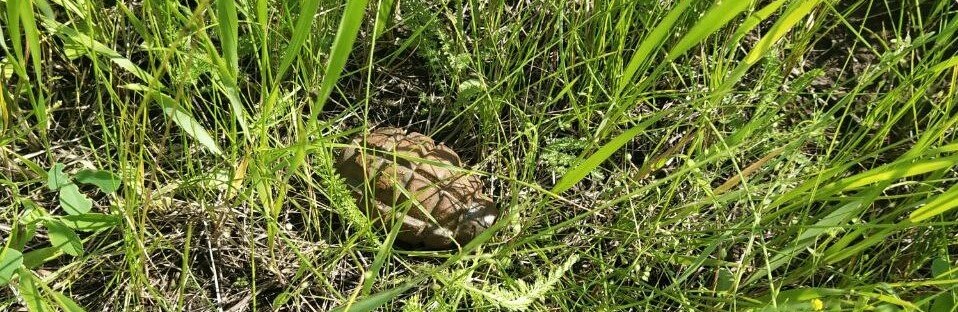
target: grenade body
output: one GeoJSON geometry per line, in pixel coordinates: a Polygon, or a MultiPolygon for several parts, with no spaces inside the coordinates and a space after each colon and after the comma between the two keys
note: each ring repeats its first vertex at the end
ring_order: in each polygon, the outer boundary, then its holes
{"type": "Polygon", "coordinates": [[[493,223],[498,212],[491,198],[485,194],[483,184],[478,176],[464,172],[460,158],[452,149],[420,133],[410,132],[397,128],[380,128],[372,130],[368,135],[354,138],[338,159],[336,167],[352,188],[358,204],[378,225],[391,225],[396,218],[402,218],[402,225],[398,238],[402,242],[434,249],[464,245],[493,223]]]}

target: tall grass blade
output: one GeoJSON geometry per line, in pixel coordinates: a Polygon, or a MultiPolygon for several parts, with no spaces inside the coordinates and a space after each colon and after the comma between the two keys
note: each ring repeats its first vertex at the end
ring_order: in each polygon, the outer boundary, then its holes
{"type": "Polygon", "coordinates": [[[228,66],[231,81],[235,84],[238,71],[238,54],[237,50],[238,44],[238,20],[235,1],[231,0],[216,0],[217,17],[218,23],[219,36],[222,54],[228,66]]]}
{"type": "Polygon", "coordinates": [[[697,45],[708,36],[725,26],[726,24],[743,11],[753,5],[754,1],[738,0],[720,0],[715,3],[696,23],[682,38],[679,42],[675,44],[669,52],[667,58],[669,62],[673,61],[682,55],[694,46],[697,45]]]}
{"type": "Polygon", "coordinates": [[[931,72],[936,75],[944,71],[952,68],[958,65],[958,56],[954,56],[933,66],[931,69],[931,72]]]}
{"type": "Polygon", "coordinates": [[[217,155],[223,155],[222,150],[207,130],[187,111],[173,98],[165,94],[142,85],[131,84],[123,87],[128,89],[151,93],[157,100],[166,116],[182,129],[186,134],[194,139],[211,152],[217,155]]]}
{"type": "Polygon", "coordinates": [[[828,194],[838,191],[845,191],[880,182],[904,178],[952,167],[958,164],[958,155],[953,156],[913,162],[901,161],[886,165],[837,181],[822,188],[822,192],[828,194]]]}
{"type": "Polygon", "coordinates": [[[888,237],[895,232],[903,229],[908,226],[902,222],[890,227],[884,228],[876,232],[868,232],[866,237],[862,240],[853,245],[849,244],[855,239],[864,235],[867,231],[860,229],[846,234],[835,243],[827,248],[824,253],[822,264],[826,265],[835,263],[842,260],[858,255],[863,251],[868,248],[887,241],[888,237]]]}
{"type": "Polygon", "coordinates": [[[775,149],[754,163],[742,170],[740,174],[736,174],[714,190],[713,193],[717,195],[727,192],[757,171],[763,167],[767,162],[776,157],[784,151],[785,147],[784,146],[775,149]]]}
{"type": "Polygon", "coordinates": [[[319,0],[306,0],[301,2],[301,9],[292,33],[292,37],[289,44],[284,50],[276,76],[274,78],[277,83],[284,78],[285,74],[289,67],[298,55],[301,48],[304,44],[309,35],[312,24],[315,19],[315,15],[318,9],[319,4],[319,0]]]}
{"type": "Polygon", "coordinates": [[[203,146],[216,155],[223,155],[222,150],[210,134],[188,111],[184,110],[178,102],[166,94],[156,92],[155,95],[163,110],[163,112],[187,134],[199,142],[203,146]]]}
{"type": "Polygon", "coordinates": [[[241,101],[237,83],[239,75],[238,54],[238,21],[236,4],[232,1],[224,0],[217,0],[216,5],[218,23],[217,28],[220,41],[220,48],[218,53],[213,42],[205,32],[199,33],[205,42],[204,47],[218,70],[218,74],[214,75],[214,79],[218,80],[217,89],[221,91],[228,101],[233,117],[237,122],[247,140],[251,140],[247,118],[247,113],[241,101]]]}
{"type": "MultiPolygon", "coordinates": [[[[797,0],[792,2],[784,14],[775,23],[771,28],[770,32],[765,34],[746,56],[741,63],[732,70],[722,83],[709,97],[716,100],[724,97],[732,88],[736,84],[744,77],[746,72],[771,50],[772,47],[800,21],[824,0],[811,0],[809,1],[797,0]]],[[[770,14],[779,4],[773,2],[753,16],[757,19],[762,19],[765,14],[770,14]]],[[[755,27],[755,24],[748,23],[741,31],[755,27]]]]}
{"type": "MultiPolygon", "coordinates": [[[[37,121],[37,128],[44,136],[48,127],[48,111],[42,85],[47,85],[43,82],[42,53],[40,46],[39,32],[37,28],[33,2],[28,0],[10,0],[7,6],[9,11],[11,9],[11,5],[16,8],[12,12],[8,12],[8,18],[12,18],[19,17],[19,21],[13,21],[10,31],[22,30],[24,38],[26,42],[26,51],[23,51],[19,42],[19,33],[10,35],[14,39],[15,51],[22,51],[22,54],[17,54],[19,66],[26,66],[27,58],[30,61],[33,72],[33,77],[28,79],[34,83],[27,85],[30,92],[30,101],[33,109],[33,113],[37,121]]],[[[21,72],[25,78],[26,80],[25,72],[21,72]]]]}
{"type": "Polygon", "coordinates": [[[593,154],[576,165],[566,173],[552,189],[552,192],[557,194],[567,190],[579,182],[591,172],[633,138],[662,117],[665,116],[667,111],[659,111],[657,114],[650,116],[643,122],[617,136],[601,147],[593,154]]]}
{"type": "MultiPolygon", "coordinates": [[[[313,103],[307,125],[308,131],[314,130],[318,115],[322,110],[342,72],[356,38],[365,10],[367,0],[351,0],[347,3],[332,46],[328,63],[325,69],[318,98],[313,103]]],[[[302,164],[305,157],[307,131],[302,131],[300,135],[298,144],[292,167],[297,168],[302,164]]]]}
{"type": "MultiPolygon", "coordinates": [[[[255,27],[251,27],[257,36],[258,54],[258,58],[257,63],[262,72],[260,74],[261,80],[265,82],[270,81],[271,73],[271,57],[269,48],[272,41],[269,32],[270,25],[269,23],[268,0],[255,0],[254,12],[253,13],[255,20],[255,27]]],[[[271,94],[269,90],[270,86],[268,84],[263,86],[264,90],[264,94],[271,94]]]]}
{"type": "Polygon", "coordinates": [[[336,312],[359,312],[372,311],[388,303],[396,297],[403,293],[416,284],[411,283],[407,283],[400,286],[380,292],[372,295],[336,308],[331,311],[336,312]]]}
{"type": "MultiPolygon", "coordinates": [[[[894,224],[888,224],[876,232],[865,228],[861,228],[846,234],[826,250],[823,258],[825,264],[831,264],[859,254],[868,248],[875,246],[883,242],[892,234],[907,228],[915,222],[923,221],[951,210],[956,206],[955,200],[958,195],[954,186],[945,192],[932,199],[922,207],[914,211],[908,219],[894,224]],[[862,240],[855,242],[859,237],[865,237],[862,240]]],[[[845,190],[852,186],[859,187],[877,182],[888,183],[901,178],[913,176],[951,168],[958,163],[958,155],[909,163],[910,159],[906,159],[884,166],[863,173],[838,182],[830,187],[823,188],[823,192],[832,193],[836,190],[845,190]]],[[[881,191],[885,187],[878,187],[875,191],[881,191]]]]}
{"type": "Polygon", "coordinates": [[[366,0],[349,0],[339,25],[332,47],[329,60],[323,75],[319,96],[314,103],[314,107],[311,107],[310,122],[310,127],[315,122],[318,115],[323,108],[342,72],[351,51],[361,25],[367,2],[366,0]]]}
{"type": "Polygon", "coordinates": [[[395,8],[396,4],[396,0],[380,0],[378,13],[377,14],[376,28],[375,31],[377,39],[382,36],[385,30],[391,23],[395,8]]]}
{"type": "Polygon", "coordinates": [[[742,38],[748,33],[750,32],[763,21],[769,17],[781,7],[787,1],[783,0],[777,0],[768,4],[764,7],[751,15],[737,28],[734,37],[737,41],[742,38]]]}
{"type": "MultiPolygon", "coordinates": [[[[130,60],[124,57],[114,50],[103,44],[95,40],[91,37],[72,28],[50,19],[42,18],[43,25],[52,33],[67,41],[78,44],[87,48],[94,52],[110,59],[114,64],[128,72],[144,82],[148,83],[154,80],[150,73],[142,69],[130,60]]],[[[88,56],[93,58],[93,55],[88,56]]]]}
{"type": "Polygon", "coordinates": [[[803,232],[773,257],[769,260],[767,265],[759,269],[756,273],[752,275],[746,283],[751,283],[760,278],[765,277],[767,273],[780,267],[803,252],[817,241],[815,238],[830,231],[834,231],[838,227],[846,223],[854,217],[858,215],[865,206],[861,200],[856,201],[846,204],[833,211],[827,215],[803,232]]]}
{"type": "MultiPolygon", "coordinates": [[[[10,0],[6,2],[6,7],[7,18],[5,28],[8,33],[14,55],[18,62],[23,62],[24,58],[24,54],[22,42],[22,37],[20,23],[21,19],[20,15],[21,7],[20,0],[10,0]]],[[[18,74],[23,78],[27,79],[22,66],[19,66],[18,74]]]]}
{"type": "Polygon", "coordinates": [[[653,51],[661,46],[667,37],[671,35],[677,21],[688,8],[693,1],[685,0],[678,3],[652,30],[642,41],[632,56],[621,77],[619,78],[616,90],[616,94],[620,94],[631,84],[636,73],[639,72],[640,68],[645,69],[651,61],[653,51]]]}
{"type": "Polygon", "coordinates": [[[222,86],[222,92],[226,97],[233,115],[243,132],[244,137],[248,139],[252,138],[249,128],[247,119],[248,117],[247,111],[244,109],[237,85],[235,80],[231,82],[225,82],[222,86]]]}
{"type": "Polygon", "coordinates": [[[756,45],[743,60],[745,66],[749,66],[753,65],[770,50],[772,46],[776,43],[800,21],[814,9],[822,0],[797,0],[792,2],[790,7],[783,16],[778,19],[775,24],[771,27],[771,31],[763,36],[756,45]]]}
{"type": "MultiPolygon", "coordinates": [[[[771,203],[770,207],[777,207],[785,203],[793,201],[802,196],[806,196],[810,192],[814,192],[815,197],[810,200],[816,200],[830,196],[837,192],[851,190],[875,183],[905,178],[951,167],[958,161],[958,155],[934,159],[916,161],[912,158],[901,159],[891,163],[821,186],[819,180],[810,180],[792,191],[782,195],[771,203]]],[[[822,178],[842,173],[842,168],[847,168],[852,164],[846,164],[823,173],[822,178]]]]}
{"type": "Polygon", "coordinates": [[[932,199],[922,207],[916,210],[909,215],[909,220],[916,223],[935,217],[951,210],[958,206],[958,185],[954,185],[946,191],[932,199]]]}

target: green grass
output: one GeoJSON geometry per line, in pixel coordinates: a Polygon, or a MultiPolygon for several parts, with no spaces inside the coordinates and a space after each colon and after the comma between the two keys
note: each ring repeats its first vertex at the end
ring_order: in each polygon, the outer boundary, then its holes
{"type": "Polygon", "coordinates": [[[750,311],[879,310],[955,311],[958,298],[958,171],[958,10],[953,1],[614,1],[222,1],[54,1],[4,0],[0,17],[0,275],[0,310],[131,311],[524,310],[750,311]],[[472,242],[454,250],[424,251],[393,244],[397,232],[374,225],[359,209],[333,167],[336,154],[352,136],[374,126],[398,126],[427,134],[457,150],[471,172],[481,175],[501,212],[498,222],[472,242]]]}

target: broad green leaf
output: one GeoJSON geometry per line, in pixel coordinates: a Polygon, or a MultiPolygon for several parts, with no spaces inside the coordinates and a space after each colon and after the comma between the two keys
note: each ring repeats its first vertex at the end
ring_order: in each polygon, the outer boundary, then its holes
{"type": "Polygon", "coordinates": [[[29,199],[23,199],[21,202],[24,208],[20,221],[21,224],[27,224],[34,223],[43,218],[50,216],[49,212],[37,205],[36,203],[29,199]]]}
{"type": "Polygon", "coordinates": [[[943,193],[930,200],[922,207],[915,210],[909,216],[910,221],[917,223],[944,213],[958,206],[958,184],[954,185],[943,193]]]}
{"type": "Polygon", "coordinates": [[[622,133],[600,148],[592,155],[578,164],[567,172],[552,189],[552,192],[557,194],[567,190],[579,182],[595,169],[615,152],[652,124],[666,114],[661,111],[657,114],[651,116],[638,125],[622,133]]]}
{"type": "Polygon", "coordinates": [[[85,169],[76,173],[74,179],[78,182],[86,184],[92,184],[98,187],[102,191],[106,193],[112,193],[118,190],[121,183],[121,180],[119,176],[111,172],[103,170],[93,170],[85,169]]]}
{"type": "Polygon", "coordinates": [[[5,285],[12,280],[14,275],[23,263],[23,255],[17,250],[8,248],[0,249],[0,286],[5,285]]]}
{"type": "Polygon", "coordinates": [[[951,270],[951,265],[948,260],[939,256],[934,258],[931,264],[931,270],[933,278],[940,278],[949,279],[953,278],[953,274],[949,274],[951,270]],[[943,275],[948,274],[948,276],[943,275]]]}
{"type": "Polygon", "coordinates": [[[78,186],[75,184],[70,184],[60,189],[59,196],[59,201],[62,209],[64,209],[68,214],[75,215],[87,213],[92,209],[92,201],[84,194],[80,192],[78,186]]]}
{"type": "MultiPolygon", "coordinates": [[[[956,302],[956,294],[954,289],[943,294],[933,294],[935,297],[928,311],[933,312],[951,312],[956,302]]],[[[932,276],[936,279],[952,279],[955,275],[950,273],[952,270],[950,262],[945,258],[937,257],[932,261],[931,266],[932,276]]]]}
{"type": "Polygon", "coordinates": [[[63,187],[72,183],[69,176],[63,172],[64,164],[60,163],[55,163],[49,170],[47,173],[47,187],[51,190],[57,190],[63,187]]]}
{"type": "Polygon", "coordinates": [[[59,218],[66,226],[79,231],[90,232],[113,227],[119,223],[119,217],[110,215],[95,213],[86,213],[84,214],[63,216],[59,218]]]}
{"type": "Polygon", "coordinates": [[[8,247],[11,247],[15,249],[22,250],[26,246],[29,241],[33,239],[36,234],[36,223],[19,223],[14,226],[11,235],[9,239],[9,243],[8,247]]]}
{"type": "Polygon", "coordinates": [[[210,151],[217,155],[222,155],[222,151],[217,143],[205,128],[197,121],[193,117],[188,111],[184,110],[179,103],[169,96],[160,92],[150,91],[155,93],[157,100],[161,106],[165,114],[188,135],[196,140],[210,151]]]}
{"type": "Polygon", "coordinates": [[[34,312],[51,311],[48,305],[44,302],[40,293],[40,290],[37,284],[39,282],[30,270],[20,268],[20,283],[19,285],[20,295],[25,303],[29,311],[34,312]]]}
{"type": "Polygon", "coordinates": [[[720,292],[724,292],[731,291],[734,284],[734,276],[732,272],[727,268],[719,268],[717,273],[715,291],[720,292]]]}
{"type": "Polygon", "coordinates": [[[85,310],[72,299],[63,294],[59,292],[53,291],[54,297],[56,302],[63,311],[72,312],[85,312],[85,310]]]}
{"type": "Polygon", "coordinates": [[[83,256],[83,248],[82,243],[76,233],[71,229],[58,221],[51,220],[44,223],[44,224],[48,231],[50,241],[54,248],[58,248],[65,253],[75,256],[83,256]]]}
{"type": "Polygon", "coordinates": [[[25,267],[29,269],[33,269],[38,267],[47,261],[55,258],[62,254],[62,253],[58,248],[50,246],[52,247],[45,247],[29,251],[23,254],[23,263],[25,267]]]}

